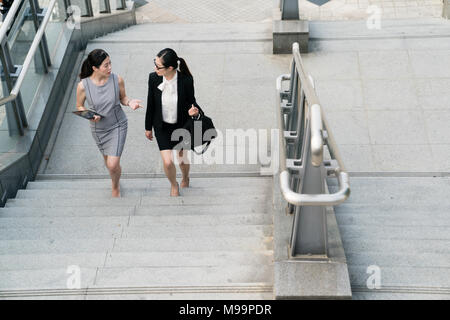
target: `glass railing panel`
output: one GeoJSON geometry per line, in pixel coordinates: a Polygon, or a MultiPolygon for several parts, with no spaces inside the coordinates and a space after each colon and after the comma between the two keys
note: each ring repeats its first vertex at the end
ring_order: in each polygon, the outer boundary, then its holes
{"type": "Polygon", "coordinates": [[[22,65],[25,59],[27,53],[36,34],[34,25],[33,21],[29,19],[30,5],[28,1],[25,1],[10,30],[8,37],[8,43],[10,50],[11,57],[13,64],[18,65],[22,65]]]}
{"type": "Polygon", "coordinates": [[[10,46],[12,46],[15,41],[20,33],[20,29],[22,25],[24,20],[27,19],[27,15],[29,11],[29,4],[27,1],[23,1],[20,7],[15,16],[15,18],[7,33],[7,40],[10,46]]]}
{"type": "Polygon", "coordinates": [[[45,75],[41,55],[39,48],[38,48],[33,58],[30,66],[26,74],[20,90],[24,107],[25,112],[28,118],[29,111],[33,102],[33,100],[36,95],[40,83],[43,76],[45,75]]]}
{"type": "MultiPolygon", "coordinates": [[[[64,3],[64,0],[58,0],[55,5],[52,11],[45,33],[48,48],[51,61],[54,56],[58,47],[57,48],[58,41],[62,34],[64,25],[65,25],[67,16],[64,3]]],[[[39,6],[41,9],[48,8],[50,0],[38,0],[39,6]]]]}

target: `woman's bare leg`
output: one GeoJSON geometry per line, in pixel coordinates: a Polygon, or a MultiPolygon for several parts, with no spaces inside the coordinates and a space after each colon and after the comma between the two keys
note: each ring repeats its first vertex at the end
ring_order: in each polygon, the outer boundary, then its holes
{"type": "Polygon", "coordinates": [[[182,188],[190,187],[189,186],[189,176],[190,166],[188,158],[188,150],[180,150],[177,154],[179,165],[182,172],[182,180],[180,186],[182,188]]]}
{"type": "Polygon", "coordinates": [[[112,183],[112,197],[120,197],[120,178],[121,174],[120,157],[112,156],[106,156],[106,160],[105,161],[111,177],[112,183]]]}
{"type": "Polygon", "coordinates": [[[168,179],[171,184],[171,191],[170,195],[173,196],[179,196],[179,191],[178,184],[176,180],[176,168],[173,161],[173,154],[172,150],[164,150],[160,151],[163,162],[163,165],[165,173],[168,179]]]}

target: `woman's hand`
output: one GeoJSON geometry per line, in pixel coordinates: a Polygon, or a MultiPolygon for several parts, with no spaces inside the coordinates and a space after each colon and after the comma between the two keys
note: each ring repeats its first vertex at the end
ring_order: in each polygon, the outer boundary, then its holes
{"type": "Polygon", "coordinates": [[[96,123],[100,121],[101,119],[101,117],[97,115],[94,115],[94,118],[89,120],[92,122],[95,122],[96,123]]]}
{"type": "Polygon", "coordinates": [[[137,108],[143,107],[139,104],[143,101],[136,99],[132,99],[128,101],[128,106],[129,106],[134,110],[139,109],[137,108]]]}
{"type": "Polygon", "coordinates": [[[149,139],[151,142],[153,139],[153,135],[152,130],[147,130],[146,129],[145,134],[148,140],[149,139]]]}
{"type": "Polygon", "coordinates": [[[189,116],[197,116],[199,113],[199,109],[192,104],[192,107],[190,108],[188,112],[189,116]]]}

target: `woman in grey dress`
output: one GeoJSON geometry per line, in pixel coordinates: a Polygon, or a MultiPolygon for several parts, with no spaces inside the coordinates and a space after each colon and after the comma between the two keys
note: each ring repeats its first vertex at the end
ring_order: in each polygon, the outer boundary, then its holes
{"type": "Polygon", "coordinates": [[[81,80],[77,87],[77,110],[85,110],[84,103],[87,100],[89,107],[100,114],[105,117],[94,116],[90,121],[90,126],[93,137],[98,147],[104,158],[105,164],[109,171],[112,181],[112,197],[120,197],[120,188],[119,183],[121,172],[120,159],[125,143],[127,132],[127,118],[120,104],[128,106],[135,110],[140,107],[140,100],[135,99],[131,99],[126,96],[124,80],[119,76],[111,72],[111,61],[109,56],[103,49],[95,49],[89,53],[88,57],[83,63],[80,75],[81,80]]]}

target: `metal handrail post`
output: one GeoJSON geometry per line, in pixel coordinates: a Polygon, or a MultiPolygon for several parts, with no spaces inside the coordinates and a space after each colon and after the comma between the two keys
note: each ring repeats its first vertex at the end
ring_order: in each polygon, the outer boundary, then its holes
{"type": "Polygon", "coordinates": [[[280,181],[280,187],[283,197],[288,203],[288,208],[295,211],[294,219],[290,242],[290,253],[292,257],[327,258],[327,239],[326,206],[336,205],[346,200],[350,194],[348,174],[344,170],[343,164],[329,126],[323,114],[317,97],[312,79],[305,74],[297,42],[293,46],[293,65],[296,69],[289,75],[282,75],[277,80],[277,105],[281,107],[277,112],[278,124],[280,131],[279,137],[280,181]],[[338,193],[326,194],[325,183],[327,174],[333,174],[337,177],[339,185],[338,193]],[[327,145],[331,156],[338,164],[336,168],[325,167],[323,159],[324,145],[327,145]],[[290,80],[290,92],[281,92],[282,82],[286,80],[290,80]],[[293,107],[295,104],[297,108],[286,108],[281,99],[289,99],[293,107]],[[294,144],[294,154],[289,150],[287,141],[294,144]],[[292,137],[292,123],[296,124],[295,137],[292,137]],[[287,121],[283,118],[287,112],[287,121]],[[293,82],[298,78],[298,83],[293,82]],[[293,121],[294,115],[297,121],[293,121]]]}

